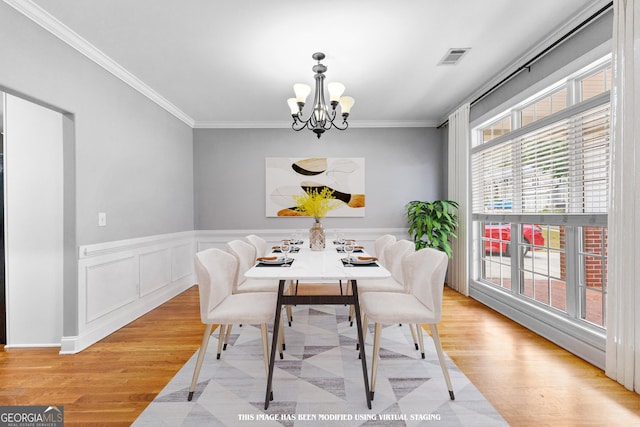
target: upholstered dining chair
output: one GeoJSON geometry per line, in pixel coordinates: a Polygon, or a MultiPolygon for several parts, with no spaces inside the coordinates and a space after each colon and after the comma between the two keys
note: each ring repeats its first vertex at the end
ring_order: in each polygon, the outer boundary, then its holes
{"type": "MultiPolygon", "coordinates": [[[[373,399],[377,372],[380,346],[380,338],[383,324],[409,323],[418,325],[429,324],[436,350],[451,400],[454,400],[454,394],[445,358],[437,328],[437,323],[441,321],[444,283],[448,262],[448,258],[446,254],[435,249],[425,248],[404,256],[402,263],[403,276],[408,292],[404,293],[396,292],[364,292],[360,298],[361,306],[365,316],[375,323],[371,380],[371,398],[373,399]]],[[[418,335],[422,349],[424,349],[422,326],[418,326],[418,335]]],[[[426,358],[423,350],[421,358],[426,358]]]]}
{"type": "MultiPolygon", "coordinates": [[[[382,251],[383,257],[385,260],[385,268],[391,272],[391,277],[379,280],[364,280],[358,281],[358,288],[359,294],[366,292],[407,292],[403,276],[402,261],[406,255],[415,251],[415,246],[414,242],[404,239],[386,245],[382,251]]],[[[409,324],[410,331],[412,335],[415,349],[420,350],[419,343],[417,338],[415,325],[409,324]]],[[[361,318],[363,322],[363,332],[366,339],[367,327],[367,320],[364,314],[361,318]]]]}
{"type": "MultiPolygon", "coordinates": [[[[256,258],[259,257],[268,256],[271,252],[267,240],[255,234],[250,234],[245,236],[245,240],[252,245],[253,245],[256,251],[256,258]]],[[[288,307],[287,310],[289,325],[291,327],[292,315],[290,307],[288,307]]],[[[289,289],[291,285],[287,284],[287,289],[289,289]]]]}
{"type": "MultiPolygon", "coordinates": [[[[252,244],[237,239],[229,241],[226,245],[226,250],[236,257],[238,265],[234,282],[233,293],[258,292],[277,292],[279,284],[277,280],[255,279],[247,279],[244,274],[255,265],[257,256],[255,248],[252,244]]],[[[282,351],[286,348],[283,326],[281,322],[279,326],[281,329],[279,336],[281,339],[282,351]]],[[[226,349],[232,325],[226,325],[226,333],[224,349],[226,349]]],[[[286,306],[287,315],[290,322],[292,317],[290,306],[286,306]]],[[[287,284],[284,291],[288,292],[289,285],[287,284]]],[[[281,357],[283,357],[281,350],[280,352],[281,357]]]]}
{"type": "Polygon", "coordinates": [[[260,257],[265,256],[269,253],[268,248],[268,242],[261,237],[255,234],[248,234],[245,238],[247,242],[253,245],[256,250],[256,257],[260,257]]]}
{"type": "MultiPolygon", "coordinates": [[[[378,259],[378,264],[379,264],[386,268],[386,262],[385,258],[384,253],[385,248],[389,245],[396,242],[396,237],[390,234],[386,234],[377,238],[374,242],[374,247],[375,255],[378,259]]],[[[349,320],[353,319],[353,306],[351,306],[349,314],[349,320]]],[[[348,285],[347,292],[349,292],[350,288],[348,285]]]]}
{"type": "MultiPolygon", "coordinates": [[[[267,333],[267,323],[273,320],[277,301],[277,292],[250,292],[232,294],[237,267],[237,261],[234,256],[220,249],[212,248],[195,254],[195,267],[198,283],[201,321],[206,325],[198,355],[191,384],[189,389],[188,400],[191,401],[193,396],[212,330],[214,324],[222,325],[235,323],[254,324],[260,324],[261,330],[265,368],[268,374],[268,362],[269,358],[267,333]]],[[[219,356],[223,338],[221,329],[218,342],[218,354],[219,356]]]]}
{"type": "Polygon", "coordinates": [[[390,234],[386,234],[381,236],[374,241],[374,247],[375,255],[378,259],[378,261],[382,266],[386,268],[386,260],[384,255],[384,251],[387,246],[391,244],[396,242],[396,237],[390,234]]]}

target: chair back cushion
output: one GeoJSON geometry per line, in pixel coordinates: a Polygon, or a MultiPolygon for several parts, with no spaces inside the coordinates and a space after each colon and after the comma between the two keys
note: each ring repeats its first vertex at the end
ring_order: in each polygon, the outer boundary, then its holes
{"type": "Polygon", "coordinates": [[[266,240],[254,234],[252,234],[245,236],[246,240],[255,247],[256,251],[256,257],[259,257],[267,255],[267,250],[268,244],[266,240]]]}
{"type": "Polygon", "coordinates": [[[233,292],[235,293],[238,286],[242,284],[246,279],[244,275],[254,264],[256,259],[256,250],[253,245],[241,240],[233,240],[227,243],[227,248],[228,252],[235,256],[238,262],[238,267],[235,278],[233,292]]]}
{"type": "Polygon", "coordinates": [[[426,306],[433,312],[435,319],[435,323],[440,321],[442,310],[442,302],[444,283],[446,273],[448,265],[448,258],[445,253],[435,249],[429,248],[423,248],[404,257],[402,264],[403,272],[406,286],[409,292],[413,294],[420,302],[426,306]]]}
{"type": "Polygon", "coordinates": [[[374,243],[374,247],[375,253],[378,258],[379,262],[382,266],[386,267],[386,262],[384,252],[385,247],[392,243],[396,242],[396,237],[390,234],[386,234],[376,239],[374,243]]]}
{"type": "Polygon", "coordinates": [[[404,281],[402,267],[402,260],[406,254],[415,251],[415,244],[408,240],[404,239],[387,245],[384,250],[384,258],[386,262],[385,268],[390,271],[392,276],[396,281],[404,286],[404,281]]]}
{"type": "Polygon", "coordinates": [[[207,324],[208,313],[230,295],[231,295],[237,267],[237,261],[234,256],[218,248],[212,248],[197,253],[195,257],[195,269],[198,282],[200,305],[200,311],[202,322],[207,324]]]}

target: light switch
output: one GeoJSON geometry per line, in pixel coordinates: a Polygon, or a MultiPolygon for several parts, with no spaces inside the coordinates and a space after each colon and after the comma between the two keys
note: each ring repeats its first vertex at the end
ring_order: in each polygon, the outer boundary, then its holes
{"type": "Polygon", "coordinates": [[[106,218],[106,213],[104,212],[99,212],[98,215],[98,226],[105,226],[107,225],[106,218]]]}

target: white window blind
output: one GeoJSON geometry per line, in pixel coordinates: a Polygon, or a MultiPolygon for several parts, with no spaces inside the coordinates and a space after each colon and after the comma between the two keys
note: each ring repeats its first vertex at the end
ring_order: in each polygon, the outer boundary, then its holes
{"type": "Polygon", "coordinates": [[[609,173],[609,101],[595,106],[591,103],[548,117],[543,121],[524,128],[489,143],[475,148],[472,153],[472,213],[606,213],[609,173]]]}

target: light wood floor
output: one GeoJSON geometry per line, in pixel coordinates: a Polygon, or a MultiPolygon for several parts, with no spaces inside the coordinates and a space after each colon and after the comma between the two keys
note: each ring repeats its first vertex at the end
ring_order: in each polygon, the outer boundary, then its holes
{"type": "MultiPolygon", "coordinates": [[[[60,356],[57,349],[8,350],[0,352],[0,405],[63,405],[67,426],[105,425],[129,426],[198,348],[203,328],[199,320],[197,287],[193,287],[177,297],[78,354],[60,356]]],[[[640,425],[640,395],[629,391],[605,376],[603,372],[473,300],[446,288],[444,304],[444,317],[439,327],[444,350],[509,423],[514,426],[613,426],[640,425]]]]}

